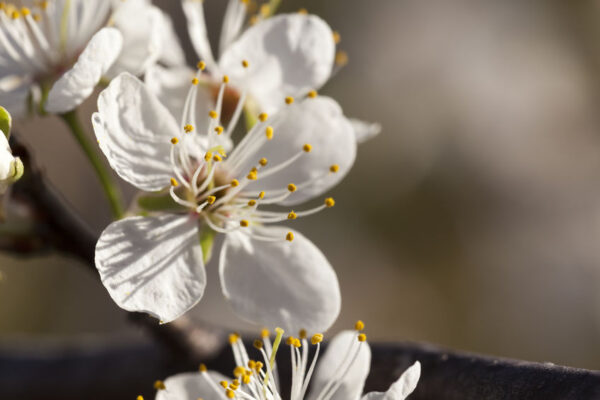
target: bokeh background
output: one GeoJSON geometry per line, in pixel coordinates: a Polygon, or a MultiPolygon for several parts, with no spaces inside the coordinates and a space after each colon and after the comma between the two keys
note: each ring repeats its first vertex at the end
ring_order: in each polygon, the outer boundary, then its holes
{"type": "MultiPolygon", "coordinates": [[[[600,2],[551,1],[375,0],[283,0],[282,11],[295,11],[302,7],[325,18],[342,36],[340,47],[348,52],[351,61],[321,92],[339,100],[348,116],[382,122],[383,134],[360,147],[354,171],[332,193],[338,204],[326,212],[294,223],[325,252],[338,273],[343,295],[343,311],[333,331],[348,327],[358,318],[365,320],[371,341],[415,340],[482,353],[600,370],[600,56],[600,2]]],[[[0,347],[45,342],[104,344],[137,342],[150,339],[128,323],[94,275],[73,260],[59,256],[23,260],[0,254],[0,347]]],[[[51,180],[98,232],[108,223],[109,212],[90,167],[58,119],[48,118],[17,124],[48,172],[51,180]]],[[[234,316],[222,300],[214,261],[208,266],[209,290],[194,313],[194,318],[234,329],[252,329],[234,316]]],[[[192,64],[194,60],[178,0],[155,0],[172,15],[192,64]]],[[[206,0],[205,7],[212,37],[217,39],[225,1],[206,0]]],[[[86,103],[84,113],[93,112],[95,102],[86,103]]]]}

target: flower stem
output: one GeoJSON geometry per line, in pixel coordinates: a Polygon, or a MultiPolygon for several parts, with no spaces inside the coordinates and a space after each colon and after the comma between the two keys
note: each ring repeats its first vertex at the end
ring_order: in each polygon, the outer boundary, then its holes
{"type": "Polygon", "coordinates": [[[75,110],[60,115],[70,129],[74,137],[84,152],[95,171],[104,192],[109,202],[113,216],[116,220],[122,218],[124,213],[120,191],[113,181],[111,176],[100,158],[88,139],[75,110]]]}

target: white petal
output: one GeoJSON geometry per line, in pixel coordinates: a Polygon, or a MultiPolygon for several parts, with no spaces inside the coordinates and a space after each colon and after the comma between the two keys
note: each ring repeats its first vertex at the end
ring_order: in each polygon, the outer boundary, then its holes
{"type": "Polygon", "coordinates": [[[229,74],[234,84],[245,87],[266,112],[273,112],[282,107],[286,96],[296,96],[321,87],[330,76],[334,62],[335,46],[331,29],[322,19],[313,15],[304,15],[296,13],[276,16],[263,21],[245,31],[240,38],[230,46],[220,59],[220,65],[223,73],[229,74]],[[243,68],[241,64],[244,59],[249,61],[249,68],[243,68]]]}
{"type": "Polygon", "coordinates": [[[169,185],[169,181],[173,174],[169,156],[172,137],[177,136],[178,128],[173,116],[168,111],[144,85],[141,81],[129,74],[125,73],[114,79],[98,98],[98,112],[92,116],[93,127],[101,149],[107,158],[112,168],[126,181],[143,190],[150,191],[159,190],[169,185]]]}
{"type": "Polygon", "coordinates": [[[162,45],[159,61],[168,66],[181,66],[185,65],[186,61],[184,52],[173,26],[173,22],[169,16],[169,15],[163,12],[163,19],[160,27],[162,31],[161,39],[162,45]]]}
{"type": "Polygon", "coordinates": [[[260,158],[266,157],[269,163],[265,171],[287,160],[302,150],[304,144],[312,144],[312,151],[304,154],[294,163],[281,171],[262,180],[259,173],[259,181],[250,185],[249,189],[269,191],[275,189],[283,189],[290,183],[300,184],[321,177],[306,187],[299,190],[281,204],[288,205],[297,204],[322,194],[335,185],[345,176],[353,164],[356,156],[356,142],[353,129],[348,119],[344,116],[340,107],[334,100],[323,96],[314,99],[310,98],[281,111],[284,115],[280,123],[275,124],[274,137],[256,152],[242,155],[247,161],[237,173],[242,173],[250,170],[260,158]],[[336,163],[339,167],[339,172],[329,174],[329,167],[336,163]]]}
{"type": "Polygon", "coordinates": [[[248,5],[244,2],[239,0],[229,0],[224,19],[220,37],[219,50],[220,54],[223,54],[228,46],[234,41],[239,34],[244,22],[248,5]]]}
{"type": "Polygon", "coordinates": [[[382,128],[379,123],[373,123],[364,121],[357,119],[349,119],[354,129],[356,139],[358,143],[363,143],[375,137],[381,132],[382,128]]]}
{"type": "Polygon", "coordinates": [[[130,217],[110,224],[101,235],[96,247],[95,263],[104,285],[115,302],[125,310],[149,313],[164,322],[169,322],[180,316],[196,304],[201,298],[204,292],[206,280],[198,234],[197,220],[185,215],[168,215],[153,217],[130,217]]]}
{"type": "Polygon", "coordinates": [[[27,113],[28,106],[27,101],[31,88],[31,84],[17,76],[12,76],[0,77],[0,97],[3,107],[9,111],[14,119],[25,117],[27,113]]]}
{"type": "Polygon", "coordinates": [[[231,379],[215,371],[208,371],[208,377],[197,372],[191,373],[183,373],[172,376],[164,380],[165,390],[158,390],[155,400],[196,400],[200,399],[207,400],[222,400],[224,392],[219,384],[220,381],[230,381],[231,379]],[[219,389],[219,392],[216,392],[215,388],[208,382],[207,378],[212,380],[219,389]]]}
{"type": "Polygon", "coordinates": [[[421,372],[421,364],[417,361],[404,372],[396,382],[391,385],[387,392],[371,392],[362,397],[362,400],[405,400],[415,389],[419,380],[421,372]]]}
{"type": "Polygon", "coordinates": [[[0,182],[8,179],[11,177],[13,162],[14,164],[14,158],[11,152],[8,141],[4,133],[0,129],[0,182]]]}
{"type": "Polygon", "coordinates": [[[120,31],[123,37],[123,49],[116,61],[106,73],[107,77],[112,78],[123,72],[129,72],[135,75],[141,75],[146,68],[156,62],[161,55],[165,28],[165,16],[161,10],[148,4],[142,0],[129,0],[120,4],[112,16],[113,26],[120,31]]]}
{"type": "Polygon", "coordinates": [[[114,62],[121,51],[123,39],[119,31],[113,28],[103,28],[92,37],[73,67],[62,76],[54,85],[50,91],[46,107],[47,111],[53,113],[62,113],[67,112],[75,108],[91,95],[95,87],[103,75],[114,62]]]}
{"type": "Polygon", "coordinates": [[[327,397],[327,399],[336,400],[358,400],[363,390],[366,379],[370,369],[371,357],[371,351],[367,342],[362,343],[358,342],[356,331],[343,331],[336,335],[331,341],[324,355],[318,362],[314,378],[312,380],[312,388],[308,399],[312,400],[316,399],[327,383],[333,380],[338,381],[341,379],[341,384],[332,397],[327,397]],[[342,374],[346,367],[354,358],[354,362],[350,366],[346,373],[342,374]],[[358,353],[355,360],[354,355],[358,348],[358,353]]]}
{"type": "Polygon", "coordinates": [[[340,289],[335,272],[325,257],[315,245],[298,232],[293,231],[295,238],[292,243],[284,240],[288,229],[281,227],[271,227],[258,229],[258,233],[264,236],[281,237],[281,242],[266,242],[251,238],[243,233],[236,232],[227,235],[220,256],[220,273],[222,286],[225,297],[229,299],[235,312],[243,318],[254,323],[272,328],[279,326],[291,334],[296,334],[301,328],[313,333],[325,331],[331,326],[339,314],[341,303],[340,289]]]}
{"type": "Polygon", "coordinates": [[[183,9],[186,16],[189,35],[193,46],[199,58],[204,61],[211,72],[216,72],[217,66],[213,56],[209,40],[204,16],[203,1],[199,0],[183,0],[183,9]]]}

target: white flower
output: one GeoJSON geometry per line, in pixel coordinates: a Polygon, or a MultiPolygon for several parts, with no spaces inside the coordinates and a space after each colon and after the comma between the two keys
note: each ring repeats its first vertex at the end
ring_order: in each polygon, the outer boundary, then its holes
{"type": "Polygon", "coordinates": [[[334,337],[324,355],[318,363],[322,336],[318,334],[309,339],[289,338],[285,343],[290,347],[291,359],[291,388],[289,397],[284,397],[276,376],[277,367],[274,361],[283,332],[280,330],[273,344],[265,334],[262,340],[255,341],[255,346],[260,352],[261,361],[251,360],[241,340],[236,336],[230,337],[230,341],[237,366],[234,371],[235,379],[230,379],[214,371],[207,371],[205,366],[201,365],[199,373],[183,373],[170,377],[163,382],[158,381],[155,386],[159,389],[155,400],[224,400],[229,399],[262,400],[279,400],[286,398],[293,400],[405,400],[415,389],[421,374],[421,367],[418,361],[408,368],[386,392],[372,392],[361,396],[370,367],[371,353],[365,334],[355,331],[344,331],[334,337]],[[313,357],[309,364],[309,342],[316,348],[313,357]]]}
{"type": "Polygon", "coordinates": [[[242,105],[240,100],[228,127],[222,127],[220,120],[221,107],[227,83],[221,85],[215,110],[210,110],[207,126],[198,125],[196,121],[198,78],[194,78],[185,101],[184,117],[179,124],[142,82],[129,74],[121,74],[99,95],[98,108],[92,119],[97,139],[112,168],[125,180],[144,191],[169,190],[172,212],[148,217],[131,217],[111,224],[102,234],[96,249],[96,262],[102,281],[117,304],[126,310],[147,312],[166,322],[173,320],[195,305],[201,298],[206,284],[203,258],[207,258],[210,246],[201,247],[216,233],[225,233],[219,266],[222,289],[237,313],[248,320],[268,326],[280,325],[291,330],[304,328],[312,332],[326,330],[338,316],[340,305],[340,294],[336,275],[323,254],[307,239],[298,232],[271,224],[313,214],[335,204],[329,197],[321,205],[305,211],[274,211],[261,209],[263,205],[295,205],[320,195],[340,181],[353,164],[356,153],[356,141],[351,124],[335,101],[312,92],[300,99],[287,98],[287,107],[272,117],[262,113],[257,123],[232,151],[231,134],[239,118],[242,105]]]}
{"type": "MultiPolygon", "coordinates": [[[[203,1],[195,0],[182,0],[183,8],[188,20],[188,31],[197,54],[206,64],[206,73],[199,77],[204,89],[203,97],[211,100],[215,82],[218,87],[223,76],[228,76],[234,83],[230,95],[246,101],[251,109],[272,113],[280,109],[286,96],[301,96],[310,90],[319,90],[340,68],[339,59],[336,55],[336,38],[340,37],[319,17],[302,13],[286,14],[266,18],[259,13],[258,22],[246,29],[246,22],[248,2],[241,0],[229,0],[222,27],[219,45],[220,57],[216,60],[211,50],[204,18],[203,1]],[[242,65],[239,60],[245,60],[248,65],[242,65]]],[[[146,81],[150,87],[172,111],[177,116],[181,115],[182,105],[179,100],[187,89],[187,75],[183,66],[174,71],[157,66],[148,70],[146,81]]],[[[354,124],[357,140],[362,141],[379,133],[381,127],[377,124],[369,124],[359,122],[354,124]]]]}
{"type": "Polygon", "coordinates": [[[6,136],[4,132],[0,129],[0,195],[4,194],[9,186],[21,177],[23,173],[23,164],[19,158],[13,156],[6,136]]]}
{"type": "MultiPolygon", "coordinates": [[[[22,0],[16,4],[0,2],[0,96],[5,106],[13,115],[20,117],[26,114],[29,107],[39,102],[43,93],[50,88],[46,106],[47,112],[62,113],[74,109],[89,96],[102,77],[111,77],[125,70],[138,74],[161,57],[168,55],[172,62],[183,63],[183,54],[174,50],[166,54],[163,43],[169,36],[170,25],[167,17],[147,0],[50,0],[46,1],[22,0]]],[[[169,49],[177,49],[179,45],[175,42],[169,44],[169,49]]]]}

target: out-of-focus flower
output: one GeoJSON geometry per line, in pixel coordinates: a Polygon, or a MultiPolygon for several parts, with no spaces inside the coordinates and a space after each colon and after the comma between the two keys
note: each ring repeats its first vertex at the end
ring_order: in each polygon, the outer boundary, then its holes
{"type": "Polygon", "coordinates": [[[163,382],[158,381],[156,386],[158,390],[156,400],[219,400],[228,398],[254,400],[279,400],[286,398],[293,400],[404,400],[414,391],[420,377],[421,367],[418,361],[408,368],[386,392],[372,392],[361,396],[370,367],[371,352],[364,333],[353,331],[344,331],[335,336],[329,345],[325,354],[317,364],[323,334],[316,334],[308,339],[303,331],[299,338],[289,337],[286,341],[291,353],[291,388],[289,397],[285,397],[277,379],[275,357],[282,341],[283,331],[277,328],[277,336],[272,344],[267,334],[262,339],[255,341],[255,346],[260,352],[261,361],[250,359],[244,345],[237,335],[229,336],[236,364],[232,379],[213,371],[207,371],[205,366],[201,364],[199,373],[183,373],[170,377],[163,382]],[[314,355],[309,365],[309,349],[311,343],[315,348],[314,355]],[[307,390],[312,377],[312,387],[307,390]]]}
{"type": "MultiPolygon", "coordinates": [[[[206,68],[205,73],[199,76],[202,98],[215,102],[222,76],[227,76],[236,84],[230,86],[225,96],[224,115],[230,115],[228,104],[236,105],[238,98],[246,105],[246,110],[257,114],[261,112],[273,113],[282,107],[285,97],[303,95],[310,90],[318,90],[345,62],[336,50],[339,34],[333,32],[327,23],[317,16],[304,13],[287,14],[272,16],[272,10],[263,7],[258,14],[248,18],[249,1],[229,0],[223,23],[219,46],[220,57],[215,60],[208,38],[204,15],[203,2],[196,0],[182,0],[183,8],[188,20],[188,30],[198,57],[204,61],[206,68]],[[246,60],[243,65],[239,60],[246,60]]],[[[155,66],[147,71],[146,81],[167,107],[178,117],[182,114],[183,105],[180,99],[187,90],[188,78],[191,74],[186,67],[172,69],[155,66]]],[[[382,128],[378,125],[357,121],[353,125],[361,141],[376,135],[382,128]]]]}
{"type": "MultiPolygon", "coordinates": [[[[11,115],[2,107],[0,107],[0,196],[4,194],[9,186],[22,177],[24,170],[24,166],[19,158],[13,156],[8,141],[11,125],[11,115]]],[[[2,213],[0,209],[0,216],[2,213]]]]}
{"type": "Polygon", "coordinates": [[[169,190],[161,199],[168,201],[169,212],[151,216],[127,218],[112,224],[102,233],[96,249],[96,264],[104,284],[117,304],[126,310],[147,312],[167,322],[179,317],[201,299],[206,283],[204,264],[210,254],[215,233],[225,233],[225,238],[221,252],[219,270],[223,291],[237,313],[245,319],[269,326],[282,326],[293,331],[304,328],[312,332],[326,330],[339,314],[340,296],[336,275],[323,254],[307,239],[296,231],[267,225],[313,214],[334,205],[332,197],[310,210],[281,212],[259,209],[265,205],[292,206],[320,195],[339,182],[352,166],[356,153],[356,141],[351,124],[335,101],[311,91],[301,99],[286,98],[287,106],[272,117],[261,113],[256,124],[233,150],[230,136],[240,114],[242,102],[238,102],[234,117],[226,129],[221,123],[220,117],[223,99],[229,80],[225,77],[219,91],[216,110],[210,110],[207,126],[197,125],[196,120],[198,77],[194,78],[186,98],[183,118],[179,124],[142,82],[129,74],[121,74],[101,94],[98,101],[99,111],[93,115],[93,126],[101,148],[114,170],[125,180],[142,190],[151,192],[169,190]]]}
{"type": "Polygon", "coordinates": [[[183,63],[183,55],[176,41],[167,16],[147,0],[51,0],[45,1],[23,0],[16,4],[0,2],[0,95],[5,106],[15,117],[21,117],[48,97],[45,106],[46,112],[63,113],[73,109],[90,96],[94,88],[103,77],[111,77],[125,70],[137,74],[142,74],[146,67],[160,59],[173,64],[183,63]]]}

